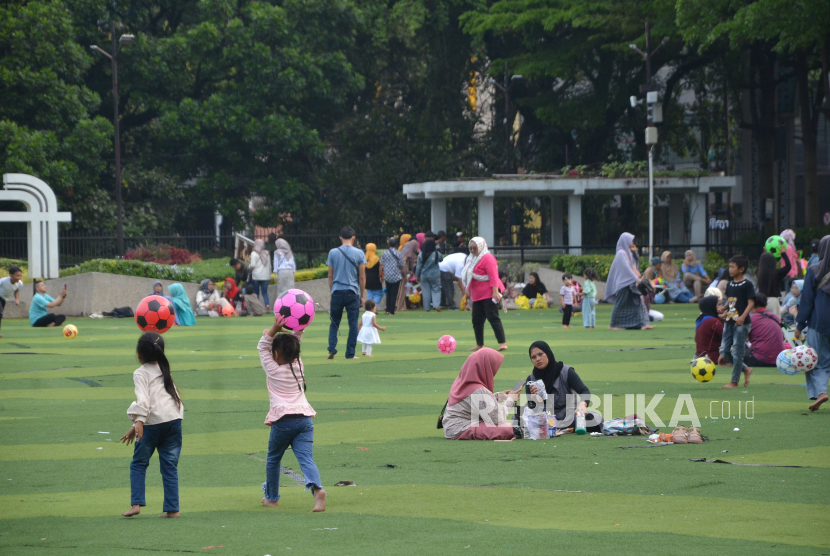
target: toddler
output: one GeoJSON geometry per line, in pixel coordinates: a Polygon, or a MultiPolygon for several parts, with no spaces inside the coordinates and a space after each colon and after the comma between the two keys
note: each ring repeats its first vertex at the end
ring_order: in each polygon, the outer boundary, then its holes
{"type": "Polygon", "coordinates": [[[594,282],[598,278],[595,272],[592,268],[585,268],[583,275],[585,277],[582,296],[582,310],[583,326],[586,328],[595,328],[596,322],[595,310],[596,302],[596,295],[597,291],[594,282]]]}
{"type": "Polygon", "coordinates": [[[377,324],[376,319],[377,306],[373,299],[367,299],[364,306],[366,310],[361,319],[358,325],[359,332],[357,338],[362,344],[362,354],[368,357],[372,357],[372,345],[381,343],[377,330],[386,331],[386,327],[381,327],[377,324]]]}
{"type": "Polygon", "coordinates": [[[574,300],[576,293],[573,284],[573,276],[569,273],[565,273],[562,278],[564,284],[560,290],[560,300],[563,311],[562,324],[563,328],[570,328],[570,321],[573,311],[574,300]]]}

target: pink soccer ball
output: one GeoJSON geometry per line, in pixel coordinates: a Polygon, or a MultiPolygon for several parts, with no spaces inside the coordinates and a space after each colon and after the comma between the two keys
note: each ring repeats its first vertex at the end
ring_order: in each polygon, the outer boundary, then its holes
{"type": "Polygon", "coordinates": [[[455,338],[449,335],[444,335],[439,339],[438,343],[438,347],[439,351],[445,354],[450,354],[454,352],[457,344],[455,338]]]}
{"type": "Polygon", "coordinates": [[[811,347],[803,344],[802,346],[798,346],[792,350],[790,357],[793,364],[799,371],[812,371],[818,363],[818,356],[815,350],[811,347]]]}
{"type": "Polygon", "coordinates": [[[284,319],[284,327],[293,331],[303,330],[311,323],[315,315],[315,309],[314,302],[310,295],[303,291],[298,289],[289,289],[280,296],[274,303],[274,313],[281,315],[284,319]]]}

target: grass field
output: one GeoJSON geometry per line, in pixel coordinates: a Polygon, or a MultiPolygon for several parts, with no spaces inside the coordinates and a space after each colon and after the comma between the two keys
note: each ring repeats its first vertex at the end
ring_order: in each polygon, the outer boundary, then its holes
{"type": "MultiPolygon", "coordinates": [[[[504,317],[510,350],[496,379],[496,389],[507,389],[531,370],[526,348],[534,339],[548,340],[558,358],[573,366],[595,395],[611,394],[614,416],[625,416],[625,394],[666,394],[655,411],[667,424],[679,394],[691,394],[708,443],[647,448],[644,437],[602,438],[568,436],[546,441],[451,442],[434,425],[450,386],[473,341],[468,313],[406,313],[378,318],[388,328],[372,359],[344,361],[345,337],[337,359],[326,361],[327,316],[320,313],[302,342],[310,402],[316,408],[315,457],[329,495],[325,514],[309,514],[313,498],[286,476],[279,509],[260,506],[268,428],[263,423],[269,400],[255,347],[268,318],[200,319],[197,327],[172,330],[165,336],[168,356],[186,407],[182,456],[179,465],[182,519],[158,520],[163,496],[156,456],[148,469],[148,505],[136,519],[119,517],[129,506],[129,466],[132,450],[117,441],[130,425],[125,412],[133,397],[134,346],[139,332],[132,321],[73,319],[81,335],[68,341],[55,329],[31,329],[26,321],[3,321],[0,366],[0,554],[91,555],[197,553],[264,554],[502,554],[511,552],[669,555],[828,554],[830,543],[830,410],[809,414],[802,376],[787,377],[774,369],[757,369],[750,387],[719,391],[730,370],[721,367],[712,383],[697,384],[689,373],[696,307],[668,306],[667,319],[650,332],[560,329],[558,312],[514,311],[504,317]],[[460,348],[451,356],[440,355],[434,344],[444,332],[456,336],[460,348]],[[702,457],[741,463],[798,465],[802,468],[744,466],[689,462],[702,457]],[[356,481],[357,488],[331,486],[342,480],[356,481]],[[754,413],[748,419],[745,402],[754,400],[754,413]]],[[[611,308],[599,307],[598,326],[607,327],[611,308]]],[[[290,451],[282,465],[300,471],[290,451]]]]}

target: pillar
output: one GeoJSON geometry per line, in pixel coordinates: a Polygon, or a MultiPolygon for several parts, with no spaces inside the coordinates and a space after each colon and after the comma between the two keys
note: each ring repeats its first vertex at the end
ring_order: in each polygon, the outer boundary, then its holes
{"type": "Polygon", "coordinates": [[[551,213],[550,217],[551,227],[551,244],[555,246],[560,246],[564,245],[564,232],[565,220],[563,200],[560,196],[551,196],[551,213]]]}
{"type": "Polygon", "coordinates": [[[669,228],[669,244],[672,246],[680,246],[685,244],[685,224],[684,203],[684,194],[672,193],[669,197],[669,216],[668,220],[669,228]]]}
{"type": "Polygon", "coordinates": [[[440,230],[446,231],[447,215],[447,203],[445,198],[431,198],[431,231],[436,233],[440,230]]]}
{"type": "Polygon", "coordinates": [[[699,259],[705,258],[705,247],[707,236],[707,194],[694,193],[689,196],[690,243],[695,246],[691,248],[699,259]]]}
{"type": "Polygon", "coordinates": [[[568,245],[575,247],[569,249],[569,254],[581,255],[581,249],[578,247],[582,245],[582,195],[568,195],[568,228],[569,238],[568,245]]]}
{"type": "Polygon", "coordinates": [[[478,197],[478,236],[483,237],[489,246],[494,244],[494,198],[491,193],[488,197],[486,192],[478,197]]]}

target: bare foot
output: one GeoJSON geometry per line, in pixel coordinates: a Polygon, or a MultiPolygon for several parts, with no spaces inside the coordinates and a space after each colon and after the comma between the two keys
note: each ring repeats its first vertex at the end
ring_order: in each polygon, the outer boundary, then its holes
{"type": "Polygon", "coordinates": [[[814,412],[818,410],[822,404],[828,401],[828,394],[820,394],[815,402],[809,406],[810,411],[814,412]]]}
{"type": "Polygon", "coordinates": [[[327,357],[327,359],[334,359],[335,354],[333,353],[329,353],[327,357]]]}
{"type": "Polygon", "coordinates": [[[504,351],[508,349],[508,347],[506,343],[502,343],[501,345],[500,343],[498,350],[496,351],[504,351]]]}
{"type": "Polygon", "coordinates": [[[177,511],[175,512],[167,512],[163,513],[158,516],[160,518],[179,518],[181,514],[177,511]]]}
{"type": "Polygon", "coordinates": [[[354,356],[350,359],[359,359],[360,357],[355,355],[356,356],[354,356]]]}
{"type": "Polygon", "coordinates": [[[646,325],[642,327],[641,326],[641,330],[649,330],[654,328],[654,326],[652,325],[646,325]]]}
{"type": "Polygon", "coordinates": [[[738,388],[738,384],[734,382],[731,382],[721,387],[722,389],[737,388],[738,388]]]}
{"type": "Polygon", "coordinates": [[[279,501],[271,501],[265,498],[263,498],[261,502],[263,506],[270,507],[275,507],[279,506],[279,501]]]}
{"type": "Polygon", "coordinates": [[[47,327],[54,327],[56,324],[53,322],[52,322],[48,324],[47,327]]]}
{"type": "Polygon", "coordinates": [[[724,357],[721,354],[718,359],[717,364],[718,365],[724,366],[728,364],[724,357]]]}
{"type": "Polygon", "coordinates": [[[750,383],[750,375],[752,374],[753,370],[752,368],[748,367],[747,368],[744,372],[745,376],[744,387],[747,387],[750,383]]]}
{"type": "Polygon", "coordinates": [[[122,513],[122,516],[127,517],[131,517],[140,513],[140,506],[138,505],[132,505],[130,510],[127,511],[122,513]]]}
{"type": "Polygon", "coordinates": [[[473,352],[480,350],[485,346],[479,346],[477,345],[475,346],[468,351],[473,352]]]}
{"type": "Polygon", "coordinates": [[[363,354],[364,356],[369,357],[374,357],[371,355],[363,354]]]}
{"type": "Polygon", "coordinates": [[[621,328],[613,327],[609,327],[609,330],[616,330],[614,331],[624,330],[621,328]]]}
{"type": "Polygon", "coordinates": [[[311,511],[312,513],[317,512],[321,512],[325,511],[326,503],[326,491],[322,489],[317,489],[314,494],[314,499],[315,501],[313,509],[311,511]]]}

